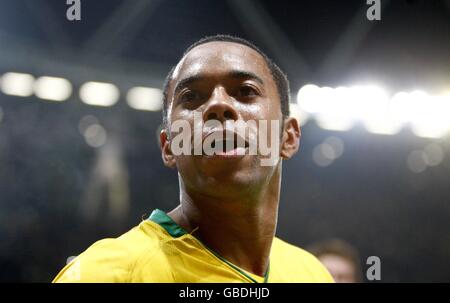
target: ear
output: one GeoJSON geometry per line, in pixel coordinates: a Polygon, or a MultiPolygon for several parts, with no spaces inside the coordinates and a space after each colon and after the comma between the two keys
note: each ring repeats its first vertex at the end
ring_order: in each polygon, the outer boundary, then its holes
{"type": "Polygon", "coordinates": [[[281,140],[280,155],[283,159],[290,159],[298,150],[300,145],[301,131],[299,124],[297,119],[293,117],[289,117],[284,120],[283,132],[281,140]]]}
{"type": "Polygon", "coordinates": [[[170,144],[171,142],[168,133],[166,129],[162,129],[160,133],[161,152],[162,158],[164,165],[171,168],[175,168],[176,166],[176,161],[174,156],[172,153],[170,144]]]}

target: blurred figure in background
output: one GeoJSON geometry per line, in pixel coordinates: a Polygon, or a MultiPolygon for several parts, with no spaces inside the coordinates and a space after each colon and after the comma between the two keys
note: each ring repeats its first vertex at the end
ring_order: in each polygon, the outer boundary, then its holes
{"type": "Polygon", "coordinates": [[[348,243],[340,239],[329,239],[314,243],[307,248],[307,250],[317,257],[328,270],[333,277],[336,283],[362,283],[362,273],[359,253],[355,247],[348,243]]]}
{"type": "Polygon", "coordinates": [[[94,222],[102,216],[107,216],[111,225],[110,228],[113,228],[126,220],[129,211],[130,201],[128,167],[123,159],[122,148],[118,138],[110,136],[105,144],[99,147],[96,161],[92,170],[88,185],[84,194],[84,198],[81,202],[81,209],[82,215],[87,221],[94,222]]]}

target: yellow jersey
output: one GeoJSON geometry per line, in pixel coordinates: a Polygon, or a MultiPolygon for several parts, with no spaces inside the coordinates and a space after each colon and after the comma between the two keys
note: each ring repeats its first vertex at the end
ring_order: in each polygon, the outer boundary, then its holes
{"type": "Polygon", "coordinates": [[[191,234],[187,232],[172,220],[164,211],[157,209],[152,212],[149,218],[118,238],[109,238],[98,241],[64,267],[52,282],[245,282],[253,283],[270,282],[334,282],[331,276],[322,264],[311,254],[280,239],[275,237],[272,244],[268,269],[264,277],[253,274],[228,261],[212,250],[191,234]]]}

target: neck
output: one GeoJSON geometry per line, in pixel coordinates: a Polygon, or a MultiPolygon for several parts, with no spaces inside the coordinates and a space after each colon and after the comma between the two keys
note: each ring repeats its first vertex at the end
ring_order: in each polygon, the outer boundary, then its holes
{"type": "Polygon", "coordinates": [[[281,165],[265,186],[261,186],[262,190],[245,197],[234,198],[214,197],[190,190],[181,185],[180,205],[167,214],[179,225],[198,238],[210,248],[228,261],[246,270],[263,277],[268,267],[271,247],[276,230],[280,189],[281,171],[281,165]]]}

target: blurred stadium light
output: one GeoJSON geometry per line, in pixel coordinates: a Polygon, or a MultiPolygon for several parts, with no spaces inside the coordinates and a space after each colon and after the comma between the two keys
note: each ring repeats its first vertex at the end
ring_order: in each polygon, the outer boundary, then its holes
{"type": "Polygon", "coordinates": [[[33,93],[33,88],[34,78],[32,75],[24,73],[8,72],[3,75],[1,79],[0,86],[1,84],[1,89],[4,94],[16,96],[25,97],[31,96],[33,93]]]}
{"type": "Polygon", "coordinates": [[[128,91],[127,96],[127,101],[129,106],[135,109],[139,110],[158,111],[162,109],[162,101],[163,95],[160,89],[145,87],[133,87],[128,91]]]}
{"type": "Polygon", "coordinates": [[[297,102],[300,107],[315,118],[318,125],[324,129],[342,131],[350,130],[355,123],[359,121],[363,123],[367,130],[372,133],[391,135],[398,133],[404,125],[409,124],[414,134],[420,137],[431,138],[440,138],[446,135],[450,129],[450,96],[431,96],[424,92],[416,90],[410,93],[400,92],[389,98],[387,93],[381,88],[374,85],[332,88],[328,87],[319,87],[313,84],[307,84],[298,91],[297,102]]]}
{"type": "MultiPolygon", "coordinates": [[[[290,108],[293,116],[297,118],[303,127],[313,117],[318,126],[326,130],[339,131],[349,131],[356,123],[361,122],[370,133],[389,135],[397,134],[405,125],[409,125],[416,136],[426,138],[441,138],[447,135],[450,129],[450,95],[434,96],[420,90],[409,92],[398,92],[389,97],[388,93],[382,88],[376,85],[342,86],[334,88],[330,87],[322,87],[312,84],[306,84],[299,89],[296,98],[297,103],[291,103],[290,108]]],[[[54,101],[65,101],[72,95],[72,83],[64,78],[44,76],[35,79],[33,75],[27,73],[7,72],[1,78],[0,86],[3,93],[8,95],[28,97],[33,94],[42,99],[54,101]]],[[[115,84],[89,81],[80,86],[79,97],[86,104],[105,107],[112,106],[118,102],[121,94],[119,89],[115,84]]],[[[136,86],[130,88],[126,94],[126,102],[132,109],[147,111],[160,111],[162,107],[162,91],[157,88],[136,86]]]]}
{"type": "Polygon", "coordinates": [[[309,115],[305,110],[301,109],[297,103],[290,103],[290,112],[291,116],[295,117],[299,122],[300,127],[301,126],[305,125],[308,121],[309,117],[309,115]]]}
{"type": "Polygon", "coordinates": [[[63,101],[67,100],[70,96],[72,92],[72,85],[67,79],[54,77],[43,76],[43,77],[38,78],[34,84],[34,91],[37,97],[47,100],[54,101],[63,101]]]}
{"type": "Polygon", "coordinates": [[[114,84],[98,82],[87,82],[81,86],[80,91],[80,97],[83,102],[90,105],[101,106],[106,106],[104,107],[115,105],[119,99],[120,93],[118,88],[114,84]]]}
{"type": "Polygon", "coordinates": [[[83,134],[87,144],[92,147],[97,148],[102,146],[106,143],[107,137],[107,133],[104,127],[99,124],[92,124],[87,127],[83,134]]]}
{"type": "Polygon", "coordinates": [[[337,159],[343,155],[344,149],[344,142],[339,138],[334,136],[330,136],[321,143],[314,148],[313,151],[312,157],[315,164],[321,167],[326,167],[330,165],[337,159]]]}
{"type": "Polygon", "coordinates": [[[430,143],[422,149],[418,150],[411,151],[408,156],[406,161],[408,167],[412,172],[416,173],[420,173],[424,171],[429,167],[437,166],[437,165],[441,164],[444,159],[444,151],[442,147],[438,144],[434,143],[430,143]]]}

